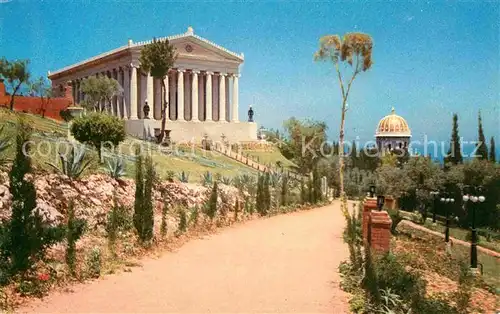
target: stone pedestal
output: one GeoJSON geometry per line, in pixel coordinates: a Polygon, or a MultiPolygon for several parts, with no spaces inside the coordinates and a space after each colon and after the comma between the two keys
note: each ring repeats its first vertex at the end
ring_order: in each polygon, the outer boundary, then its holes
{"type": "Polygon", "coordinates": [[[389,215],[386,211],[372,211],[370,214],[370,220],[369,224],[370,233],[369,242],[372,249],[377,252],[382,253],[388,252],[390,248],[391,233],[390,230],[392,221],[389,215]]]}
{"type": "Polygon", "coordinates": [[[362,224],[362,232],[364,241],[368,241],[368,226],[370,218],[370,215],[371,211],[377,208],[377,203],[376,198],[374,198],[366,197],[363,203],[362,224]]]}

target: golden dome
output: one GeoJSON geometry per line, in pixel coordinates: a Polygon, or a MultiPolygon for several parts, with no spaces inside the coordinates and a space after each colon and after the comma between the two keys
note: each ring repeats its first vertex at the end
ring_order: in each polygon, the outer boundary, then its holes
{"type": "Polygon", "coordinates": [[[375,137],[411,137],[411,131],[405,119],[399,115],[395,114],[394,106],[390,115],[388,115],[381,119],[376,130],[375,137]]]}

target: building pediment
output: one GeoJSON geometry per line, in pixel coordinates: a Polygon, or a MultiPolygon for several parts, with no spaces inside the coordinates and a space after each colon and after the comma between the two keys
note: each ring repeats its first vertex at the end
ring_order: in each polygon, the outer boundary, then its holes
{"type": "MultiPolygon", "coordinates": [[[[163,40],[168,39],[175,47],[178,53],[178,60],[182,62],[184,61],[188,62],[192,60],[218,62],[236,66],[236,67],[244,61],[243,53],[235,53],[211,41],[194,34],[193,30],[190,26],[185,33],[156,39],[163,40]]],[[[80,71],[80,72],[90,67],[94,67],[116,59],[123,56],[130,56],[133,58],[127,64],[136,63],[141,50],[145,45],[150,44],[153,40],[139,42],[135,42],[129,40],[128,44],[77,63],[63,68],[52,73],[49,72],[49,78],[54,79],[80,71]]]]}

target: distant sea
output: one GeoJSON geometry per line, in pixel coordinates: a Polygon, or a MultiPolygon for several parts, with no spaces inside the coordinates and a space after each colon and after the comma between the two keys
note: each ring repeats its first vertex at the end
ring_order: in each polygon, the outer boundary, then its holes
{"type": "MultiPolygon", "coordinates": [[[[442,145],[442,147],[438,147],[431,143],[426,145],[422,144],[413,144],[411,147],[413,155],[414,154],[430,156],[434,160],[439,163],[443,163],[444,157],[449,151],[449,145],[442,145]]],[[[475,144],[469,143],[462,145],[461,149],[464,160],[468,160],[472,159],[476,148],[475,144]]],[[[496,149],[497,162],[500,158],[500,147],[496,149]]]]}

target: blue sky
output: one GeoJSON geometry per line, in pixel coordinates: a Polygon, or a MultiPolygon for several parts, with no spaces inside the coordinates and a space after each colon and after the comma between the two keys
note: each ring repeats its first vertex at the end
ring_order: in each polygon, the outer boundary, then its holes
{"type": "Polygon", "coordinates": [[[270,1],[248,2],[212,2],[84,1],[42,1],[0,0],[0,56],[31,59],[31,71],[37,76],[125,44],[128,38],[138,41],[185,32],[187,26],[192,26],[197,34],[236,52],[244,52],[245,58],[240,81],[240,118],[244,118],[249,104],[254,104],[257,121],[266,127],[280,127],[283,120],[292,116],[322,120],[328,124],[331,137],[337,137],[340,111],[340,92],[332,66],[326,63],[314,63],[312,57],[322,35],[358,31],[370,34],[374,38],[373,69],[359,76],[353,87],[345,134],[350,139],[371,140],[378,120],[390,111],[392,106],[407,119],[413,132],[413,140],[422,139],[424,134],[435,140],[448,140],[451,132],[451,116],[454,111],[459,114],[460,135],[472,141],[477,137],[477,111],[481,108],[486,137],[494,135],[500,147],[500,43],[499,35],[500,7],[499,2],[439,2],[362,2],[274,2],[270,1]]]}

